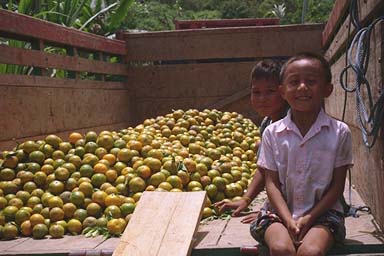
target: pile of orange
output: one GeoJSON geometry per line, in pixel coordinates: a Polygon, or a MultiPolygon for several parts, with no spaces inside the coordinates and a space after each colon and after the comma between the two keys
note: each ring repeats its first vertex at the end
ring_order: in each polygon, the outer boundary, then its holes
{"type": "Polygon", "coordinates": [[[238,200],[246,189],[256,168],[255,160],[255,143],[260,139],[258,129],[250,120],[237,113],[222,112],[217,110],[207,110],[201,111],[190,109],[185,111],[177,110],[164,116],[147,119],[141,124],[118,131],[102,131],[98,133],[90,131],[85,134],[71,132],[66,141],[55,135],[48,135],[44,139],[35,141],[25,141],[12,150],[2,152],[0,162],[0,238],[9,240],[19,236],[31,236],[37,239],[48,237],[59,238],[67,234],[81,234],[86,227],[104,227],[113,235],[120,235],[124,230],[138,202],[143,191],[164,191],[177,192],[206,190],[208,197],[203,217],[208,217],[215,213],[211,207],[212,203],[225,199],[238,200]]]}

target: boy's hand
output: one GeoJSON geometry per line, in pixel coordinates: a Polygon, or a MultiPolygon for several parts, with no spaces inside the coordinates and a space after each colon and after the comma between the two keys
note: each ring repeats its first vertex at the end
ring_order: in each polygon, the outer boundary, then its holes
{"type": "Polygon", "coordinates": [[[219,214],[228,209],[235,209],[233,213],[232,212],[232,216],[236,217],[240,215],[241,211],[242,211],[247,208],[248,204],[248,202],[244,199],[239,200],[234,202],[225,200],[223,200],[214,204],[214,206],[218,208],[219,214]]]}
{"type": "Polygon", "coordinates": [[[299,238],[300,232],[300,227],[299,229],[297,222],[293,219],[291,219],[286,222],[286,226],[293,242],[296,245],[294,246],[299,246],[301,242],[301,239],[299,238]]]}
{"type": "Polygon", "coordinates": [[[305,215],[305,216],[299,218],[297,222],[297,225],[300,231],[299,236],[298,234],[298,239],[301,241],[304,237],[313,224],[309,215],[305,215]]]}

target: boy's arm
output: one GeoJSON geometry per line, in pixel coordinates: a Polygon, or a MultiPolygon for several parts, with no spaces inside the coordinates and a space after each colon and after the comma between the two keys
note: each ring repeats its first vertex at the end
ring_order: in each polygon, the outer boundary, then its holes
{"type": "Polygon", "coordinates": [[[345,184],[346,174],[349,166],[340,166],[342,167],[335,168],[333,172],[333,176],[332,181],[328,189],[325,193],[321,200],[314,206],[312,210],[299,221],[300,235],[300,239],[302,239],[315,220],[330,209],[341,197],[343,193],[345,184]]]}
{"type": "Polygon", "coordinates": [[[296,225],[296,223],[293,219],[290,211],[284,199],[280,189],[280,183],[278,173],[277,171],[271,171],[264,168],[266,183],[266,187],[268,198],[273,207],[276,211],[279,217],[280,217],[287,228],[290,234],[294,237],[298,234],[299,230],[296,225]]]}

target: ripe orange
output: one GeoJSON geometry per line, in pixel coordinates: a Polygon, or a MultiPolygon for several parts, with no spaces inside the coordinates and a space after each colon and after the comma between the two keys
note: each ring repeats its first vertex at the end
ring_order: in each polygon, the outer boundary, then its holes
{"type": "Polygon", "coordinates": [[[74,213],[77,209],[76,205],[72,203],[66,203],[64,204],[62,210],[63,208],[65,218],[68,219],[73,217],[74,213]]]}
{"type": "Polygon", "coordinates": [[[20,226],[20,231],[23,236],[31,236],[32,232],[32,226],[29,220],[27,220],[23,222],[20,226]]]}
{"type": "Polygon", "coordinates": [[[86,208],[87,214],[88,216],[92,216],[97,218],[101,216],[102,212],[102,209],[100,205],[94,202],[91,202],[86,208]]]}
{"type": "Polygon", "coordinates": [[[102,206],[106,205],[104,203],[105,198],[107,195],[107,193],[101,190],[97,190],[99,191],[95,191],[92,195],[92,200],[93,202],[98,204],[102,206]]]}
{"type": "Polygon", "coordinates": [[[113,205],[120,206],[122,203],[122,198],[118,195],[114,194],[110,194],[106,196],[104,200],[104,204],[107,206],[113,205]]]}
{"type": "Polygon", "coordinates": [[[81,234],[82,228],[82,223],[77,219],[70,219],[67,224],[67,226],[68,232],[74,235],[78,235],[81,234]]]}
{"type": "Polygon", "coordinates": [[[38,224],[44,224],[44,219],[43,215],[39,214],[40,213],[36,213],[32,215],[29,220],[32,226],[32,227],[38,224]]]}
{"type": "Polygon", "coordinates": [[[61,238],[63,237],[65,232],[65,228],[61,225],[57,224],[53,224],[55,225],[51,225],[49,229],[49,235],[53,238],[61,238]]]}
{"type": "Polygon", "coordinates": [[[54,222],[58,221],[63,220],[65,216],[64,211],[62,208],[58,207],[53,207],[49,212],[49,217],[52,222],[54,222]]]}
{"type": "Polygon", "coordinates": [[[93,168],[94,168],[94,172],[96,173],[100,173],[105,174],[108,169],[108,166],[104,164],[99,162],[100,163],[95,164],[93,168]]]}
{"type": "Polygon", "coordinates": [[[82,134],[81,134],[77,132],[73,132],[69,135],[68,140],[69,142],[74,145],[78,140],[83,138],[82,134]]]}
{"type": "Polygon", "coordinates": [[[110,219],[107,224],[107,228],[109,233],[115,236],[117,236],[123,233],[126,225],[126,223],[124,219],[110,219]]]}

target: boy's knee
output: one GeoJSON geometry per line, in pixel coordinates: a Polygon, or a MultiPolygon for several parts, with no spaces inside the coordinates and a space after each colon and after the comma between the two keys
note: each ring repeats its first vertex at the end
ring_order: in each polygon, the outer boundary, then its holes
{"type": "Polygon", "coordinates": [[[295,249],[294,247],[282,241],[280,242],[276,242],[272,245],[269,247],[270,251],[270,256],[292,256],[296,254],[295,249]]]}
{"type": "Polygon", "coordinates": [[[298,256],[321,256],[325,255],[326,252],[325,252],[319,247],[315,245],[301,245],[298,250],[297,253],[298,256]]]}

